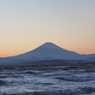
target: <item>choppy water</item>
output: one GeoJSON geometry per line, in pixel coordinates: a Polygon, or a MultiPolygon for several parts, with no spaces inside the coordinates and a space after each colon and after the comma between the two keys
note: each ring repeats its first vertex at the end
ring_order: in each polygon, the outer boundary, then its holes
{"type": "Polygon", "coordinates": [[[72,68],[68,66],[58,66],[50,67],[41,66],[43,67],[35,66],[8,66],[2,67],[1,65],[0,70],[0,95],[95,95],[95,74],[94,70],[90,69],[80,69],[72,68]]]}

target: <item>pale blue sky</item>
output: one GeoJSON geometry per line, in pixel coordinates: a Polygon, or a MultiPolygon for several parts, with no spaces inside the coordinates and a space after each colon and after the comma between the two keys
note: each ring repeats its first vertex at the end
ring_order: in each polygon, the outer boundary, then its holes
{"type": "Polygon", "coordinates": [[[0,0],[0,56],[10,56],[15,55],[29,51],[44,43],[49,41],[54,43],[66,49],[73,51],[75,51],[82,54],[82,53],[87,54],[91,53],[95,53],[95,0],[0,0]]]}

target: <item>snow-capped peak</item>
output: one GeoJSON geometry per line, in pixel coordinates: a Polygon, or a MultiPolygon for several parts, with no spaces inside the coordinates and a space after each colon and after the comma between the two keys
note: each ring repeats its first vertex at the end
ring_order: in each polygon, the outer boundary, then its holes
{"type": "Polygon", "coordinates": [[[62,48],[50,42],[48,42],[44,43],[44,44],[40,46],[40,48],[47,49],[51,49],[56,50],[54,49],[60,50],[64,50],[62,48]]]}

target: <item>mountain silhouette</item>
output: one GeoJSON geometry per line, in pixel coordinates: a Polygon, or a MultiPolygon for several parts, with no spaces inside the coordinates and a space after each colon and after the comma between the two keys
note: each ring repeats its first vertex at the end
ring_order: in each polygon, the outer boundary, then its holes
{"type": "Polygon", "coordinates": [[[81,55],[75,52],[66,50],[50,42],[46,42],[48,43],[45,43],[37,48],[29,52],[16,56],[14,57],[17,58],[25,58],[23,59],[35,57],[38,58],[44,58],[49,57],[55,59],[81,59],[81,55]]]}
{"type": "Polygon", "coordinates": [[[84,60],[91,61],[95,61],[95,54],[91,54],[87,55],[83,54],[82,55],[75,52],[64,49],[50,42],[47,42],[42,45],[31,51],[27,52],[26,53],[15,56],[3,58],[0,58],[0,64],[3,63],[1,64],[6,63],[10,63],[8,64],[13,63],[18,63],[29,62],[43,60],[58,59],[74,60],[84,60]]]}

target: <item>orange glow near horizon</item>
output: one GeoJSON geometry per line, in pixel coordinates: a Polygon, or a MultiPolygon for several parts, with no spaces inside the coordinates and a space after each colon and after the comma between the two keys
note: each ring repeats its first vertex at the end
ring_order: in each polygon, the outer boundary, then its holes
{"type": "MultiPolygon", "coordinates": [[[[16,49],[8,49],[8,52],[7,50],[1,53],[0,56],[0,57],[4,58],[2,57],[9,57],[14,56],[28,52],[38,47],[39,45],[38,46],[31,48],[33,47],[29,48],[27,47],[23,49],[19,48],[21,49],[14,48],[16,49]]],[[[64,48],[64,46],[62,45],[58,45],[57,43],[57,45],[65,49],[71,51],[73,51],[80,54],[95,54],[95,52],[92,51],[95,50],[95,48],[88,48],[90,47],[86,48],[81,47],[77,48],[77,46],[75,47],[66,47],[64,48]]],[[[42,45],[42,44],[41,43],[41,45],[42,45]]]]}

